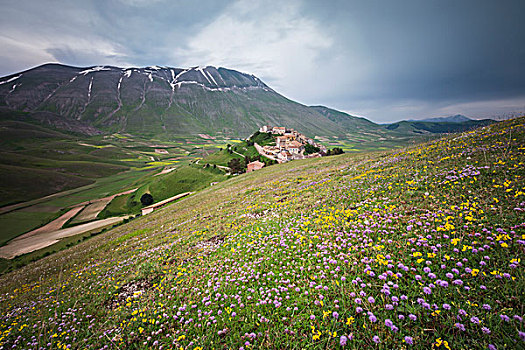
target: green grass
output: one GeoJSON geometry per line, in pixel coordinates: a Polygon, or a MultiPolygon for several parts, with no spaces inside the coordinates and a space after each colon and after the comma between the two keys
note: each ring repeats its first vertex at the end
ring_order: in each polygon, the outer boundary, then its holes
{"type": "Polygon", "coordinates": [[[0,215],[0,225],[1,229],[0,240],[0,246],[5,244],[10,240],[24,233],[41,226],[55,219],[64,213],[64,211],[49,212],[47,211],[27,211],[22,209],[22,210],[13,211],[2,215],[0,215]]]}
{"type": "Polygon", "coordinates": [[[58,192],[64,191],[94,183],[96,180],[83,178],[75,175],[63,174],[48,170],[32,169],[8,165],[0,165],[0,174],[2,181],[0,188],[0,205],[2,206],[31,200],[52,194],[58,192]]]}
{"type": "Polygon", "coordinates": [[[242,157],[237,154],[233,153],[229,153],[226,149],[221,149],[223,150],[218,150],[215,152],[207,156],[200,161],[201,164],[212,164],[224,166],[227,166],[229,161],[235,158],[242,159],[244,158],[242,157]]]}
{"type": "MultiPolygon", "coordinates": [[[[103,219],[111,217],[120,215],[126,213],[130,213],[134,211],[128,207],[128,201],[132,194],[127,195],[123,195],[115,197],[97,216],[98,219],[103,219]]],[[[138,207],[136,208],[135,213],[139,213],[138,207]]]]}

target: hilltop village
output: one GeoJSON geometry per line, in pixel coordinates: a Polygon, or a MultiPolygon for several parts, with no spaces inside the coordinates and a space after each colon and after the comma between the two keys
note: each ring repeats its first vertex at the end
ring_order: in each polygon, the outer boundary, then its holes
{"type": "Polygon", "coordinates": [[[275,145],[268,145],[262,146],[256,143],[254,145],[260,155],[276,161],[279,163],[283,163],[291,160],[320,157],[327,155],[327,148],[293,129],[288,129],[284,127],[273,127],[265,125],[259,129],[259,133],[269,133],[275,136],[275,145]]]}

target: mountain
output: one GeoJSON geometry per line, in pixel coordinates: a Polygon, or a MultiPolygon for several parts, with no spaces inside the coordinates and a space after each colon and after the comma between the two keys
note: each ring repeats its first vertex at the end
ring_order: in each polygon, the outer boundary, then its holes
{"type": "Polygon", "coordinates": [[[89,134],[105,132],[122,132],[146,135],[184,135],[201,133],[231,137],[245,137],[264,124],[281,125],[297,129],[309,136],[320,136],[342,135],[356,128],[370,128],[376,125],[366,120],[321,107],[308,107],[290,100],[277,93],[255,76],[224,68],[206,67],[194,67],[185,69],[168,67],[124,68],[101,66],[85,68],[72,67],[58,64],[46,64],[23,72],[0,78],[0,107],[8,110],[26,112],[28,118],[59,128],[89,134]]]}
{"type": "Polygon", "coordinates": [[[439,117],[429,118],[418,120],[410,120],[408,121],[427,122],[441,122],[460,123],[469,121],[473,120],[461,114],[445,117],[439,117]]]}
{"type": "Polygon", "coordinates": [[[386,126],[386,130],[396,131],[402,134],[432,134],[453,133],[466,131],[495,123],[497,122],[491,119],[473,120],[469,119],[468,121],[460,122],[439,122],[417,121],[403,121],[387,125],[386,126]]]}

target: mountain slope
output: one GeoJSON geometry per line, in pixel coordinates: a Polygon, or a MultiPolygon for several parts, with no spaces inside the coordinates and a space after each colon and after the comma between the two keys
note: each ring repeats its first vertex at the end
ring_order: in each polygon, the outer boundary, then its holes
{"type": "MultiPolygon", "coordinates": [[[[104,131],[113,131],[156,135],[166,133],[180,135],[202,133],[241,137],[247,136],[263,124],[282,125],[300,130],[310,136],[344,134],[346,126],[324,116],[316,110],[289,100],[275,92],[254,76],[223,68],[207,67],[195,67],[187,69],[161,67],[133,68],[102,67],[78,68],[54,64],[48,64],[20,73],[2,78],[0,82],[0,105],[17,111],[53,113],[67,120],[81,122],[104,131]]],[[[356,123],[370,124],[356,119],[356,123]]]]}
{"type": "Polygon", "coordinates": [[[110,342],[114,348],[196,348],[335,349],[340,347],[382,349],[452,349],[523,348],[523,289],[524,201],[525,121],[524,117],[394,152],[346,155],[298,161],[266,168],[230,179],[165,208],[121,226],[0,278],[0,346],[11,349],[21,345],[37,348],[102,348],[110,342]]]}

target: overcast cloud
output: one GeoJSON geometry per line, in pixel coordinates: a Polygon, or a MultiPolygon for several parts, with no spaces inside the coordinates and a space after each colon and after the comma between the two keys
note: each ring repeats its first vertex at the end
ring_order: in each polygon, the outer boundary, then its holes
{"type": "Polygon", "coordinates": [[[49,61],[78,66],[106,65],[127,66],[145,66],[156,65],[176,67],[210,65],[227,67],[256,75],[277,91],[287,97],[308,105],[320,104],[366,117],[376,122],[380,122],[448,115],[460,113],[477,118],[525,111],[525,26],[523,20],[525,13],[525,0],[484,1],[480,0],[398,1],[310,1],[306,0],[278,1],[247,0],[231,1],[209,0],[81,0],[77,1],[57,0],[1,0],[3,17],[0,23],[0,76],[8,75],[49,61]]]}

